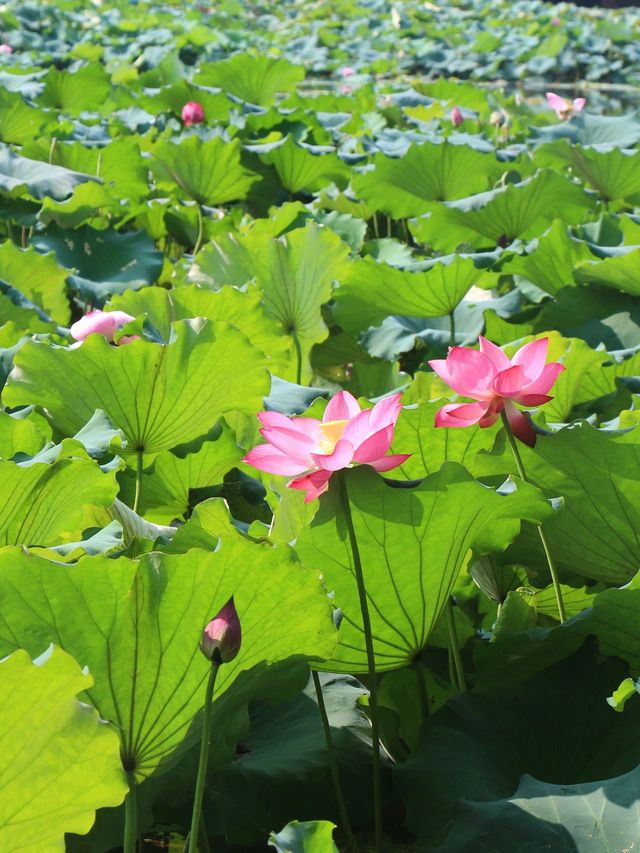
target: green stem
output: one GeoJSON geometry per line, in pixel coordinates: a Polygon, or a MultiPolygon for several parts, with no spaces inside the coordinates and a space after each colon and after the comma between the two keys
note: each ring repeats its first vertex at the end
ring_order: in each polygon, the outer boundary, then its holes
{"type": "Polygon", "coordinates": [[[340,470],[335,473],[338,480],[343,514],[348,533],[353,560],[354,571],[357,587],[365,640],[369,682],[369,700],[372,735],[373,802],[374,810],[375,842],[374,853],[381,853],[382,841],[381,765],[380,760],[380,732],[375,661],[371,624],[362,565],[349,502],[345,471],[340,470]]]}
{"type": "MultiPolygon", "coordinates": [[[[541,524],[537,528],[539,537],[543,548],[550,573],[555,594],[560,622],[562,623],[566,621],[566,615],[562,593],[556,566],[551,553],[548,541],[541,524]]],[[[531,482],[526,475],[523,463],[518,449],[516,440],[513,434],[504,409],[501,413],[501,417],[506,436],[513,455],[520,478],[525,482],[531,482]]]]}
{"type": "Polygon", "coordinates": [[[451,311],[449,315],[450,321],[450,346],[455,348],[456,344],[456,332],[454,311],[451,311]]]}
{"type": "Polygon", "coordinates": [[[296,353],[297,364],[296,369],[296,384],[301,385],[302,383],[302,351],[301,347],[300,342],[296,333],[292,331],[292,336],[296,353]]]}
{"type": "Polygon", "coordinates": [[[347,838],[349,846],[354,853],[358,851],[357,843],[351,827],[342,788],[337,760],[333,743],[330,726],[318,673],[312,670],[312,676],[319,708],[324,734],[334,791],[340,815],[343,830],[347,838]]]}
{"type": "Polygon", "coordinates": [[[208,839],[203,815],[201,814],[200,816],[198,840],[201,851],[201,853],[211,853],[211,850],[208,839]]]}
{"type": "Polygon", "coordinates": [[[137,452],[136,471],[136,479],[134,500],[133,507],[133,512],[137,514],[141,495],[141,491],[143,467],[143,452],[140,448],[137,452]]]}
{"type": "Polygon", "coordinates": [[[125,799],[125,819],[123,849],[123,853],[135,853],[137,846],[137,805],[136,784],[133,778],[132,774],[127,774],[129,785],[129,791],[125,799]]]}
{"type": "Polygon", "coordinates": [[[53,163],[54,156],[57,144],[58,139],[54,136],[51,140],[48,160],[49,164],[53,163]]]}
{"type": "Polygon", "coordinates": [[[449,598],[446,606],[446,615],[450,644],[450,648],[453,659],[458,685],[458,689],[462,692],[468,691],[468,689],[455,623],[452,598],[449,598]]]}
{"type": "Polygon", "coordinates": [[[424,719],[429,716],[430,712],[427,688],[426,687],[424,669],[420,661],[415,661],[412,666],[416,674],[417,689],[420,702],[422,717],[424,719]]]}
{"type": "Polygon", "coordinates": [[[373,213],[373,227],[375,238],[378,239],[380,238],[379,225],[377,215],[377,213],[373,213]]]}
{"type": "Polygon", "coordinates": [[[188,853],[197,853],[198,835],[202,810],[202,803],[205,784],[211,733],[211,715],[213,694],[216,678],[220,664],[213,660],[207,682],[203,712],[203,725],[199,760],[190,833],[188,839],[188,853]]]}
{"type": "Polygon", "coordinates": [[[204,238],[204,220],[203,216],[202,207],[199,201],[196,205],[197,214],[198,218],[198,233],[196,243],[194,247],[193,252],[194,256],[197,255],[202,245],[204,238]]]}

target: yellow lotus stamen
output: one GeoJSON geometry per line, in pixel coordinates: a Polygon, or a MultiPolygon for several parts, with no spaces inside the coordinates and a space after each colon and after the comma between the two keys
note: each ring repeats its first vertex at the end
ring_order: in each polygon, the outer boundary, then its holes
{"type": "Polygon", "coordinates": [[[348,419],[323,422],[319,426],[321,433],[321,437],[318,443],[318,450],[321,454],[328,455],[333,452],[337,443],[342,436],[345,428],[349,421],[348,419]]]}

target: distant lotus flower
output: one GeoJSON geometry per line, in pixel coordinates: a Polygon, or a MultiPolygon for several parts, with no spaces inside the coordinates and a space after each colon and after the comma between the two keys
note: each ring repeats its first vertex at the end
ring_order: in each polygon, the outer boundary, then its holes
{"type": "Polygon", "coordinates": [[[352,76],[356,74],[356,70],[352,67],[348,66],[344,66],[339,69],[339,72],[342,77],[345,78],[352,76]]]}
{"type": "Polygon", "coordinates": [[[558,118],[562,120],[568,119],[572,115],[581,112],[586,103],[586,98],[577,98],[572,101],[567,100],[552,92],[547,92],[545,95],[549,107],[555,111],[558,118]]]}
{"type": "Polygon", "coordinates": [[[200,649],[209,661],[219,663],[231,662],[237,655],[240,649],[242,636],[240,620],[232,597],[219,612],[205,627],[202,634],[200,645],[200,649]]]}
{"type": "Polygon", "coordinates": [[[540,406],[552,399],[547,393],[565,367],[559,363],[546,363],[548,338],[538,339],[522,347],[510,361],[501,349],[481,336],[479,340],[480,350],[463,347],[453,347],[445,360],[431,360],[429,366],[457,393],[478,402],[445,405],[436,413],[435,426],[440,427],[464,427],[477,424],[482,428],[493,426],[503,409],[514,436],[533,447],[537,438],[527,417],[515,407],[515,403],[525,406],[540,406]]]}
{"type": "Polygon", "coordinates": [[[6,44],[0,44],[0,53],[9,54],[13,53],[13,49],[10,45],[6,44]]]}
{"type": "Polygon", "coordinates": [[[562,25],[562,21],[559,17],[554,17],[550,22],[552,26],[557,27],[561,26],[562,25]]]}
{"type": "MultiPolygon", "coordinates": [[[[116,331],[136,318],[123,311],[117,311],[107,312],[99,310],[92,310],[72,325],[70,329],[71,336],[77,341],[83,341],[91,334],[96,333],[104,336],[112,342],[116,331]]],[[[118,342],[127,343],[138,338],[138,336],[125,336],[118,342]]]]}
{"type": "Polygon", "coordinates": [[[450,115],[451,121],[454,127],[458,127],[463,123],[464,119],[462,112],[458,106],[454,106],[452,110],[450,115]]]}
{"type": "Polygon", "coordinates": [[[368,465],[381,472],[391,470],[404,462],[410,454],[386,455],[391,445],[396,421],[401,410],[400,393],[380,400],[372,409],[361,410],[357,401],[349,392],[341,391],[329,402],[322,420],[304,417],[289,418],[277,412],[259,412],[258,417],[262,425],[260,432],[267,442],[254,448],[245,456],[244,461],[258,469],[269,473],[295,477],[287,486],[305,491],[305,502],[310,502],[327,491],[330,478],[334,472],[351,466],[355,463],[368,465]]]}
{"type": "Polygon", "coordinates": [[[203,106],[199,102],[191,101],[185,104],[182,109],[181,116],[184,125],[188,127],[192,125],[201,123],[205,121],[205,115],[203,106]]]}

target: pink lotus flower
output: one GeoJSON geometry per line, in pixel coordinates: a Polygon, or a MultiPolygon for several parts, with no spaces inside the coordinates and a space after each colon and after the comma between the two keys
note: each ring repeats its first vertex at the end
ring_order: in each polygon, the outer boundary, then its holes
{"type": "Polygon", "coordinates": [[[579,113],[584,107],[586,103],[586,98],[577,98],[572,101],[567,100],[552,92],[547,92],[545,95],[549,107],[553,109],[559,119],[564,120],[575,114],[579,113]]]}
{"type": "Polygon", "coordinates": [[[204,107],[198,102],[192,101],[187,103],[182,107],[181,117],[184,124],[187,127],[204,122],[205,118],[204,107]]]}
{"type": "Polygon", "coordinates": [[[451,111],[450,117],[452,125],[456,127],[460,126],[464,121],[464,117],[459,107],[458,106],[454,106],[451,111]]]}
{"type": "Polygon", "coordinates": [[[345,78],[352,76],[356,73],[355,69],[349,66],[345,66],[339,69],[340,75],[345,78]]]}
{"type": "Polygon", "coordinates": [[[562,21],[559,17],[555,17],[551,19],[551,25],[555,27],[558,27],[562,25],[562,21]]]}
{"type": "Polygon", "coordinates": [[[9,54],[13,53],[13,49],[10,45],[6,44],[2,43],[4,44],[0,44],[0,53],[9,54]]]}
{"type": "Polygon", "coordinates": [[[349,467],[356,463],[368,465],[380,472],[391,470],[404,462],[410,454],[386,455],[390,447],[396,422],[401,410],[400,393],[380,400],[372,409],[361,410],[357,401],[349,392],[341,391],[328,404],[322,420],[304,417],[289,418],[277,412],[259,412],[258,417],[262,425],[260,432],[267,442],[254,448],[245,456],[244,461],[260,470],[279,475],[295,475],[287,486],[305,491],[305,502],[310,502],[328,490],[329,480],[335,471],[349,467]]]}
{"type": "Polygon", "coordinates": [[[241,645],[242,634],[240,621],[232,597],[214,618],[204,628],[200,644],[200,649],[209,661],[219,663],[231,662],[237,655],[241,645]]]}
{"type": "Polygon", "coordinates": [[[464,427],[477,424],[482,428],[493,426],[503,409],[514,435],[529,446],[534,446],[536,439],[535,433],[527,417],[515,407],[515,403],[525,406],[539,406],[551,400],[547,393],[565,367],[559,363],[546,363],[549,338],[541,338],[521,347],[510,361],[500,348],[484,338],[479,337],[480,350],[463,347],[451,347],[446,360],[433,360],[429,362],[433,370],[458,394],[472,398],[478,402],[445,405],[436,413],[435,426],[440,427],[464,427]]]}
{"type": "MultiPolygon", "coordinates": [[[[91,334],[95,333],[104,335],[108,340],[112,342],[116,331],[136,318],[123,311],[117,311],[107,312],[99,310],[94,310],[89,312],[70,327],[70,335],[77,341],[83,341],[91,334]]],[[[137,336],[123,336],[118,343],[128,343],[139,338],[137,336]]]]}

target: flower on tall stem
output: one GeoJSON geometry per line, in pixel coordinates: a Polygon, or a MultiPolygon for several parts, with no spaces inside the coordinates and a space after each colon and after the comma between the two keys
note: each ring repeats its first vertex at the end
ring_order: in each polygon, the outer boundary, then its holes
{"type": "Polygon", "coordinates": [[[295,477],[286,485],[305,492],[305,502],[310,502],[328,490],[330,477],[337,471],[358,464],[368,465],[380,472],[388,471],[402,464],[411,454],[388,454],[396,422],[402,408],[399,393],[382,399],[373,408],[361,410],[357,400],[348,391],[340,391],[329,403],[321,420],[307,417],[290,417],[271,411],[257,413],[262,426],[260,432],[266,442],[252,449],[242,460],[258,469],[273,474],[295,477]]]}
{"type": "MultiPolygon", "coordinates": [[[[125,312],[117,310],[113,311],[103,311],[97,309],[90,311],[72,325],[69,330],[71,337],[80,342],[84,341],[89,335],[95,333],[103,335],[106,339],[112,342],[116,332],[128,323],[136,318],[125,312]]],[[[119,339],[119,343],[128,343],[138,338],[138,336],[126,336],[119,339]]]]}
{"type": "Polygon", "coordinates": [[[586,98],[580,97],[572,100],[568,100],[552,92],[546,92],[545,95],[549,107],[555,111],[558,119],[565,120],[569,118],[573,115],[581,112],[586,104],[586,98]]]}
{"type": "Polygon", "coordinates": [[[514,435],[526,445],[535,446],[536,436],[529,420],[516,406],[534,407],[542,405],[553,399],[547,394],[565,367],[558,362],[546,363],[549,338],[541,338],[521,347],[511,360],[498,346],[479,336],[480,350],[464,347],[450,348],[447,358],[428,362],[432,368],[455,392],[477,402],[446,404],[437,412],[435,426],[440,427],[464,427],[478,424],[482,429],[492,426],[503,411],[514,435]]]}

